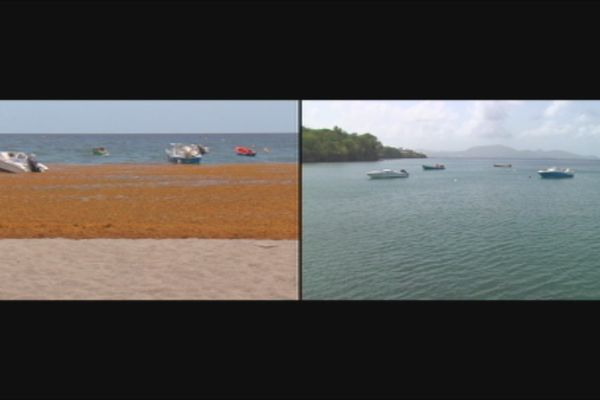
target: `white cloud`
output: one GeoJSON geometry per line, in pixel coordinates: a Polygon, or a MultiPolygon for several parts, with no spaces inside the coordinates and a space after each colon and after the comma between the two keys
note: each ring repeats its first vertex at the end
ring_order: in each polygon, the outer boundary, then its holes
{"type": "Polygon", "coordinates": [[[453,111],[445,101],[421,101],[417,102],[397,101],[333,101],[329,102],[312,101],[303,103],[304,125],[311,127],[332,127],[336,125],[348,131],[361,133],[369,132],[375,135],[386,145],[405,146],[422,146],[434,143],[449,134],[453,134],[458,127],[459,115],[453,111]]]}
{"type": "Polygon", "coordinates": [[[563,138],[566,140],[571,140],[579,138],[600,138],[600,119],[587,113],[580,113],[577,117],[562,120],[552,119],[547,119],[539,126],[529,129],[523,131],[520,136],[523,138],[529,137],[546,138],[563,138]]]}
{"type": "Polygon", "coordinates": [[[543,114],[547,118],[551,118],[556,116],[565,108],[570,104],[570,101],[558,100],[554,101],[552,101],[550,105],[545,109],[543,114]]]}
{"type": "Polygon", "coordinates": [[[428,150],[461,150],[477,145],[500,143],[517,148],[563,149],[583,154],[593,152],[600,154],[600,102],[566,101],[308,101],[303,103],[303,124],[315,128],[339,126],[347,131],[361,133],[370,132],[376,136],[386,145],[428,150]]]}
{"type": "Polygon", "coordinates": [[[505,122],[509,116],[512,107],[522,104],[520,101],[475,101],[472,107],[472,111],[469,119],[465,122],[461,131],[465,136],[477,136],[485,138],[509,138],[513,134],[505,127],[505,122]]]}

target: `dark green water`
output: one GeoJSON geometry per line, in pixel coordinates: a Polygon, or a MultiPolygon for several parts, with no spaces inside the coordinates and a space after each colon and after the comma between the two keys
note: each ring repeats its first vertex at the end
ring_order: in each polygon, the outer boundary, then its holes
{"type": "Polygon", "coordinates": [[[440,159],[405,159],[365,163],[324,163],[303,165],[303,297],[307,299],[600,299],[600,161],[440,159]],[[535,173],[538,169],[555,165],[575,168],[575,178],[554,180],[542,179],[535,173]],[[407,169],[412,175],[407,179],[369,180],[365,174],[369,170],[382,168],[407,169]],[[440,171],[422,171],[421,164],[444,163],[448,169],[440,171]],[[512,162],[513,169],[493,168],[493,162],[512,162]]]}

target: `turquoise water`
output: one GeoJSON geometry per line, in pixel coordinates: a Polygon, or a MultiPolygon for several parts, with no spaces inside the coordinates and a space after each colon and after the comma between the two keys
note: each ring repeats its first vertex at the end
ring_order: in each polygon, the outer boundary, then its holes
{"type": "Polygon", "coordinates": [[[405,159],[375,162],[303,164],[303,227],[302,231],[303,297],[307,299],[600,299],[600,161],[444,159],[405,159]],[[573,179],[542,180],[536,173],[538,169],[555,165],[574,168],[576,173],[573,179]],[[411,175],[408,179],[369,180],[365,172],[381,168],[406,169],[411,175]],[[439,171],[422,171],[421,164],[444,163],[448,169],[439,171]],[[513,169],[491,167],[494,162],[512,162],[513,169]]]}
{"type": "Polygon", "coordinates": [[[134,163],[166,163],[167,159],[164,150],[172,143],[199,143],[209,147],[211,151],[203,157],[202,164],[285,162],[298,162],[298,135],[294,134],[102,134],[0,134],[0,151],[19,151],[36,154],[38,160],[50,167],[54,163],[81,164],[134,163]],[[255,157],[237,156],[233,150],[235,146],[253,147],[258,152],[255,157]],[[94,156],[91,151],[95,147],[106,147],[111,156],[94,156]],[[269,152],[265,152],[263,148],[268,148],[269,152]]]}

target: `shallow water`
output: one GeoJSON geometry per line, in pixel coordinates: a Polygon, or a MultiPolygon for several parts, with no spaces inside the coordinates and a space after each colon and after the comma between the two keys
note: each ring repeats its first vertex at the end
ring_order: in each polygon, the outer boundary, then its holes
{"type": "Polygon", "coordinates": [[[202,163],[208,164],[277,162],[296,162],[298,158],[298,135],[291,134],[132,134],[0,134],[0,151],[19,151],[36,154],[38,160],[45,164],[59,163],[76,164],[145,163],[167,163],[164,149],[169,147],[171,143],[198,143],[210,147],[210,152],[203,157],[202,163]],[[258,154],[254,157],[237,156],[232,149],[237,146],[253,147],[258,154]],[[91,151],[95,147],[106,147],[111,156],[94,156],[91,151]]]}
{"type": "Polygon", "coordinates": [[[600,161],[442,159],[404,159],[375,162],[343,163],[324,163],[303,165],[303,297],[309,299],[600,299],[600,161]],[[542,179],[535,173],[538,169],[555,165],[575,168],[575,178],[556,180],[542,179]],[[406,169],[412,174],[408,179],[368,180],[365,172],[380,168],[406,169]],[[439,171],[422,171],[421,164],[444,163],[448,169],[439,171]],[[513,168],[493,168],[494,162],[512,162],[513,168]]]}

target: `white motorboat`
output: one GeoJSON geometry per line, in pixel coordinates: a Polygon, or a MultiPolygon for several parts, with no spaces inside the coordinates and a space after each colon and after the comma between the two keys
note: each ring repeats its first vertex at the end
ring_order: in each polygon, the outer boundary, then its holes
{"type": "Polygon", "coordinates": [[[165,149],[167,155],[170,162],[178,164],[198,164],[201,162],[202,156],[208,152],[208,147],[203,146],[198,144],[189,144],[189,145],[178,143],[171,143],[171,148],[165,149]]]}
{"type": "Polygon", "coordinates": [[[409,173],[403,169],[399,171],[390,169],[383,169],[381,170],[376,170],[368,172],[367,175],[372,179],[380,179],[401,178],[405,178],[409,177],[409,173]]]}
{"type": "Polygon", "coordinates": [[[21,152],[13,152],[9,151],[7,152],[0,152],[0,171],[15,173],[32,172],[45,172],[48,168],[48,167],[37,161],[34,154],[28,154],[21,152]]]}

